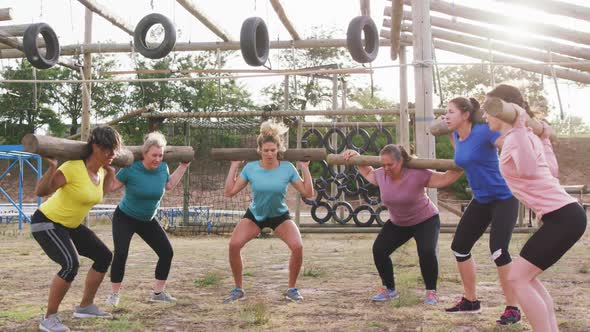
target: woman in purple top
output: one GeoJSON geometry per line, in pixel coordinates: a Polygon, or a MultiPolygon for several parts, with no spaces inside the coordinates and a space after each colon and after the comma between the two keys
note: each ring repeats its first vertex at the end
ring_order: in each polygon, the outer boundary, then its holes
{"type": "MultiPolygon", "coordinates": [[[[357,166],[363,177],[373,184],[379,186],[382,204],[386,205],[391,219],[386,222],[373,245],[373,253],[374,261],[383,283],[384,287],[379,294],[373,297],[373,301],[384,301],[395,298],[400,294],[395,290],[395,285],[392,262],[389,256],[412,237],[416,240],[421,271],[426,288],[425,304],[434,305],[438,303],[438,298],[436,294],[436,287],[438,275],[438,264],[436,251],[440,226],[439,212],[425,193],[425,188],[440,188],[451,184],[461,176],[462,171],[448,171],[443,173],[422,169],[411,169],[406,167],[411,158],[402,146],[389,144],[380,151],[380,160],[383,167],[376,169],[370,166],[357,166]]],[[[359,154],[353,150],[347,150],[342,154],[346,160],[359,154]]]]}

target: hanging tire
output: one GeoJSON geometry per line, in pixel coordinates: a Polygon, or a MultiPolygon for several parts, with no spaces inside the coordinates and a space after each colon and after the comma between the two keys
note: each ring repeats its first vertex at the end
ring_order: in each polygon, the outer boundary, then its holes
{"type": "Polygon", "coordinates": [[[33,67],[40,69],[47,69],[52,67],[58,62],[60,54],[60,49],[58,37],[52,28],[46,23],[30,24],[25,31],[23,37],[23,50],[28,60],[33,67]],[[41,53],[37,45],[37,37],[40,33],[45,43],[45,54],[41,53]]]}
{"type": "Polygon", "coordinates": [[[325,193],[324,191],[324,196],[327,200],[332,201],[337,201],[340,197],[342,193],[343,189],[343,185],[337,180],[333,178],[327,180],[327,185],[325,193]],[[335,184],[336,186],[336,192],[333,196],[330,192],[331,192],[331,184],[335,184]]]}
{"type": "Polygon", "coordinates": [[[302,148],[311,148],[314,146],[311,146],[309,139],[311,136],[315,136],[319,145],[318,147],[320,148],[324,146],[323,140],[324,140],[323,136],[320,131],[314,128],[311,128],[306,131],[302,136],[301,141],[302,148]]]}
{"type": "Polygon", "coordinates": [[[345,201],[335,203],[332,207],[332,216],[335,221],[341,224],[345,224],[347,223],[352,219],[353,215],[353,209],[350,203],[349,203],[345,201]],[[338,212],[338,208],[342,208],[343,207],[346,211],[342,218],[338,212]]]}
{"type": "Polygon", "coordinates": [[[360,63],[368,63],[373,61],[377,57],[379,48],[379,34],[376,25],[370,16],[356,16],[349,24],[347,34],[347,47],[353,59],[360,63]],[[363,31],[365,37],[363,42],[363,31]]]}
{"type": "Polygon", "coordinates": [[[382,219],[381,213],[384,211],[388,211],[386,207],[382,205],[380,206],[379,206],[375,212],[375,218],[377,223],[381,226],[383,226],[386,222],[390,221],[389,216],[385,221],[383,217],[382,219]]]}
{"type": "Polygon", "coordinates": [[[393,137],[391,133],[388,129],[382,127],[380,128],[376,128],[371,135],[369,141],[370,141],[369,145],[369,149],[374,152],[378,154],[382,148],[382,147],[377,146],[377,141],[379,134],[384,134],[386,138],[386,145],[394,143],[393,142],[393,137]]]}
{"type": "Polygon", "coordinates": [[[313,220],[320,224],[324,224],[325,222],[329,221],[332,216],[332,209],[328,203],[324,202],[317,202],[317,204],[311,208],[311,209],[310,213],[313,220]],[[321,217],[317,215],[319,207],[320,208],[325,208],[327,212],[325,217],[321,217]]]}
{"type": "Polygon", "coordinates": [[[245,62],[251,66],[260,66],[267,62],[270,46],[268,29],[263,19],[258,17],[250,17],[243,22],[240,35],[240,49],[245,62]]]}
{"type": "Polygon", "coordinates": [[[371,206],[367,205],[362,205],[358,207],[353,211],[353,220],[355,224],[359,227],[369,227],[374,222],[375,218],[375,212],[374,210],[371,206]],[[369,219],[365,221],[361,221],[359,218],[359,213],[366,210],[366,211],[369,211],[370,215],[369,219]]]}
{"type": "Polygon", "coordinates": [[[134,46],[135,50],[145,57],[151,59],[160,59],[166,56],[171,52],[175,45],[177,36],[176,35],[176,30],[174,25],[170,19],[163,15],[158,13],[152,13],[141,19],[137,25],[134,32],[134,46]],[[164,39],[157,47],[151,48],[147,45],[146,38],[147,34],[150,28],[157,24],[161,24],[164,29],[164,39]]]}
{"type": "Polygon", "coordinates": [[[330,153],[337,154],[341,153],[346,147],[346,137],[342,131],[338,128],[330,128],[326,133],[324,137],[324,146],[330,153]],[[335,147],[333,148],[330,144],[330,138],[333,134],[337,134],[340,143],[335,147]]]}
{"type": "Polygon", "coordinates": [[[361,154],[365,153],[369,149],[370,137],[367,131],[361,128],[357,128],[350,130],[346,138],[347,148],[354,150],[361,154]],[[355,136],[360,136],[363,141],[362,145],[358,146],[354,144],[353,140],[354,140],[355,136]]]}

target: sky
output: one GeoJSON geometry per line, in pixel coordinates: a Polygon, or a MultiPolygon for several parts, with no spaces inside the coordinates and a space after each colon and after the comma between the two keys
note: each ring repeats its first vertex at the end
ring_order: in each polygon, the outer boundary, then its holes
{"type": "MultiPolygon", "coordinates": [[[[60,45],[82,43],[84,32],[84,17],[85,7],[76,0],[0,0],[0,8],[12,7],[14,20],[9,22],[0,22],[0,25],[45,22],[52,26],[60,38],[60,45]]],[[[302,36],[312,36],[318,26],[337,30],[335,38],[345,38],[347,26],[351,19],[360,14],[359,0],[281,0],[288,16],[302,36]]],[[[174,0],[95,0],[134,25],[144,16],[152,12],[158,12],[170,17],[180,31],[177,42],[203,42],[220,40],[174,0]]],[[[215,22],[237,40],[239,36],[242,22],[248,17],[258,16],[264,19],[269,29],[271,40],[291,40],[290,35],[280,22],[268,0],[193,0],[215,22]]],[[[447,0],[447,1],[488,10],[494,10],[517,17],[525,17],[590,33],[590,23],[536,12],[529,11],[507,5],[506,1],[486,0],[447,0]]],[[[565,114],[580,116],[590,124],[590,111],[587,106],[587,100],[590,95],[590,87],[577,85],[572,82],[559,80],[559,89],[565,114]]],[[[399,101],[399,68],[387,68],[375,70],[373,80],[380,89],[380,96],[392,100],[399,101]]],[[[133,41],[131,37],[99,16],[95,15],[93,25],[93,42],[110,42],[126,43],[133,41]]],[[[258,91],[264,87],[282,80],[282,78],[242,79],[238,81],[249,89],[254,96],[259,96],[258,91]]],[[[385,0],[371,0],[371,15],[379,29],[383,21],[383,7],[392,3],[385,0]]],[[[437,50],[436,57],[439,62],[479,62],[479,60],[437,50]]],[[[546,77],[545,88],[555,114],[559,113],[556,89],[550,78],[546,77]]],[[[373,62],[374,67],[398,64],[389,58],[389,49],[381,47],[378,58],[373,62]]],[[[228,68],[244,69],[249,67],[241,58],[240,52],[235,52],[228,61],[228,68]]],[[[270,57],[274,69],[288,69],[278,59],[279,54],[289,50],[270,50],[270,57]]],[[[409,67],[409,99],[413,102],[413,70],[409,67]]],[[[354,77],[358,86],[369,86],[369,76],[354,77]]],[[[128,61],[122,61],[120,70],[132,69],[128,61]]],[[[586,0],[567,0],[566,2],[588,5],[586,0]]],[[[8,64],[11,60],[1,59],[0,64],[8,64]]],[[[412,60],[411,48],[407,59],[412,60]]],[[[438,98],[434,98],[434,104],[438,105],[438,98]]]]}

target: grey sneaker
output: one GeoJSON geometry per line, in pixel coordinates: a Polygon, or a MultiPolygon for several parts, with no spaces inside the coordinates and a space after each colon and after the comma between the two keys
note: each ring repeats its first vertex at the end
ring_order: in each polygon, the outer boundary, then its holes
{"type": "Polygon", "coordinates": [[[47,317],[43,316],[40,323],[38,327],[41,331],[52,332],[69,332],[70,330],[68,327],[63,324],[57,314],[52,314],[47,317]]]}
{"type": "Polygon", "coordinates": [[[287,290],[286,299],[293,302],[299,302],[303,301],[303,298],[297,288],[290,288],[287,290]]]}
{"type": "Polygon", "coordinates": [[[243,290],[243,289],[237,287],[233,289],[230,292],[229,296],[224,299],[223,302],[227,304],[232,303],[237,300],[245,300],[245,293],[243,290]]]}
{"type": "Polygon", "coordinates": [[[425,305],[437,305],[438,303],[438,297],[436,291],[437,290],[427,290],[424,302],[425,305]]]}
{"type": "Polygon", "coordinates": [[[159,294],[153,293],[149,301],[152,302],[158,302],[171,303],[176,301],[176,298],[173,297],[169,294],[163,291],[159,294]]]}
{"type": "Polygon", "coordinates": [[[106,300],[106,304],[110,306],[116,307],[119,305],[120,299],[120,295],[117,293],[113,293],[109,295],[106,300]]]}
{"type": "Polygon", "coordinates": [[[94,304],[91,304],[85,307],[75,306],[75,309],[73,315],[74,318],[112,318],[112,314],[105,312],[100,309],[94,304]]]}

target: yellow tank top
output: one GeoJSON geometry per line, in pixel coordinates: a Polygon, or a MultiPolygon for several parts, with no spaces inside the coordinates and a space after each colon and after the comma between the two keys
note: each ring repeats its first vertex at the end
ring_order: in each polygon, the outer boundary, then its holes
{"type": "Polygon", "coordinates": [[[69,228],[75,228],[79,226],[92,207],[103,200],[103,186],[105,171],[102,167],[99,171],[99,185],[94,184],[91,180],[83,160],[66,161],[58,168],[63,174],[67,182],[60,188],[45,202],[39,208],[44,215],[54,222],[69,228]]]}

